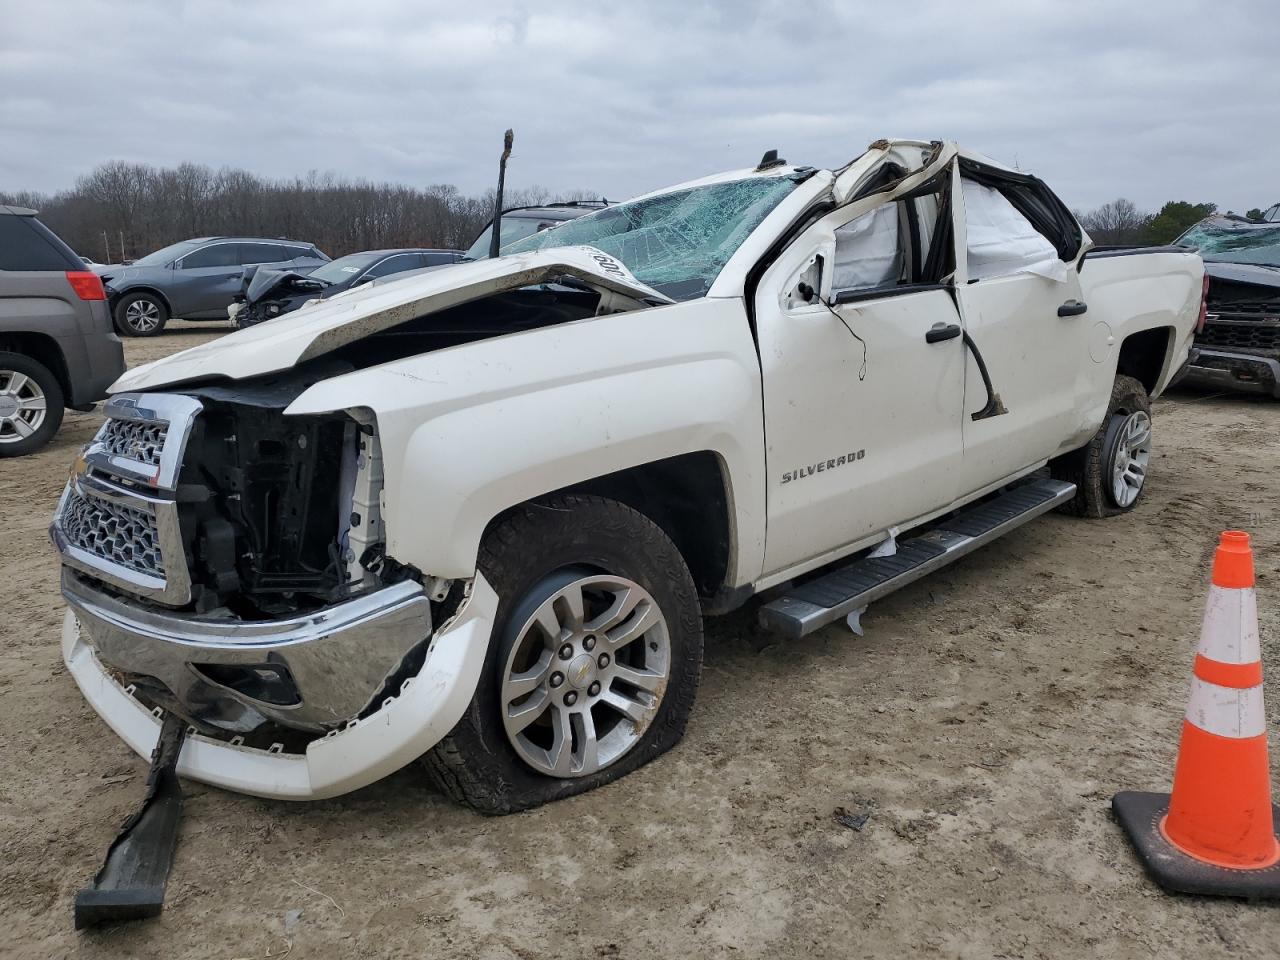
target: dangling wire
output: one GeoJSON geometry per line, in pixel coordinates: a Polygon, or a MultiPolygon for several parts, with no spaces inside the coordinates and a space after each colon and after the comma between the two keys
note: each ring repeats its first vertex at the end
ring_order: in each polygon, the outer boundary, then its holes
{"type": "Polygon", "coordinates": [[[848,331],[862,346],[862,357],[861,366],[858,375],[859,381],[864,381],[867,368],[867,345],[865,341],[835,309],[831,304],[818,295],[816,298],[834,316],[843,324],[848,331]]]}

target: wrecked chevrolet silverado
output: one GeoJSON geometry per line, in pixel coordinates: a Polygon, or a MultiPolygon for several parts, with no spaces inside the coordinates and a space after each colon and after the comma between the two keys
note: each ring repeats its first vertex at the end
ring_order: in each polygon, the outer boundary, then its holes
{"type": "MultiPolygon", "coordinates": [[[[1206,263],[1206,308],[1187,363],[1175,382],[1280,397],[1280,222],[1266,220],[1255,222],[1231,215],[1214,215],[1194,225],[1174,243],[1197,250],[1206,263]]],[[[1280,217],[1275,206],[1263,216],[1280,217]]]]}
{"type": "Polygon", "coordinates": [[[1151,403],[1185,359],[1201,302],[1203,267],[1196,254],[1173,251],[1085,259],[1092,243],[1045,183],[945,142],[881,141],[839,170],[792,166],[768,153],[757,167],[705,178],[604,209],[515,243],[500,256],[360,288],[128,372],[115,386],[104,426],[78,459],[50,530],[62,562],[64,660],[88,701],[137,753],[149,755],[164,724],[185,728],[175,769],[182,776],[264,797],[330,798],[370,783],[419,758],[445,793],[490,814],[522,809],[604,784],[651,760],[678,742],[692,711],[702,657],[702,616],[730,611],[758,596],[765,625],[791,638],[858,615],[871,602],[1054,508],[1097,517],[1131,510],[1141,497],[1152,452],[1151,403]]]}

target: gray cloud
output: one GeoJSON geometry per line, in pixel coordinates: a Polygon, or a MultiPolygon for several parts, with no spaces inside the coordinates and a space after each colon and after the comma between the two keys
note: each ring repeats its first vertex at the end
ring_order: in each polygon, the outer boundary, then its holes
{"type": "Polygon", "coordinates": [[[509,0],[488,3],[311,0],[307,3],[0,1],[0,190],[56,190],[105,159],[240,166],[273,177],[316,169],[351,176],[482,190],[492,182],[502,130],[513,125],[518,138],[508,180],[513,186],[584,187],[618,198],[714,171],[753,164],[765,148],[776,147],[792,162],[841,165],[880,135],[952,139],[1048,179],[1070,205],[1089,207],[1123,194],[1149,210],[1169,199],[1209,200],[1236,211],[1280,200],[1278,103],[1280,99],[1280,9],[1268,0],[1092,3],[918,0],[909,5],[759,0],[717,3],[667,0],[621,5],[509,0]]]}

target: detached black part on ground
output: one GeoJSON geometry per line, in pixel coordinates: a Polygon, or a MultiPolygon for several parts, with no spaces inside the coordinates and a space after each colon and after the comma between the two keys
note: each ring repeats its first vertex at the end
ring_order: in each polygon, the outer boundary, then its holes
{"type": "Polygon", "coordinates": [[[186,731],[185,723],[174,714],[167,714],[152,759],[144,802],[127,821],[108,849],[104,864],[89,886],[77,893],[74,906],[75,929],[155,916],[162,912],[167,881],[176,844],[183,797],[176,770],[186,731]]]}

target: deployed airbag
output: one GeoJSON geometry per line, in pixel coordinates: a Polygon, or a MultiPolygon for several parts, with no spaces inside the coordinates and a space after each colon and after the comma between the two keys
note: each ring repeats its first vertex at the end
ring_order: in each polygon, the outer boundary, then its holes
{"type": "Polygon", "coordinates": [[[897,204],[890,203],[882,206],[834,230],[836,242],[832,289],[838,291],[869,289],[897,283],[901,276],[902,262],[897,204]]]}
{"type": "Polygon", "coordinates": [[[969,280],[982,279],[1028,272],[1061,282],[1067,278],[1067,266],[1059,258],[1055,246],[1030,223],[999,190],[978,183],[968,178],[962,178],[962,186],[967,234],[967,259],[969,280]]]}

